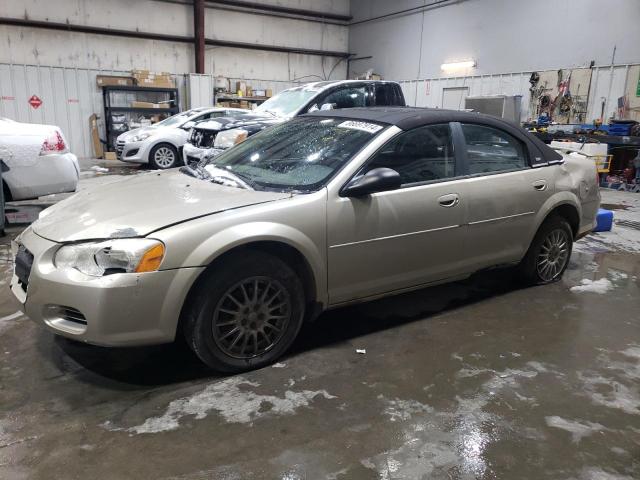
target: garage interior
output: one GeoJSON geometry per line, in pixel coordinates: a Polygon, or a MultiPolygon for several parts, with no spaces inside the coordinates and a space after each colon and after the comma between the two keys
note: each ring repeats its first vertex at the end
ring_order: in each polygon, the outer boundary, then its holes
{"type": "MultiPolygon", "coordinates": [[[[0,242],[0,479],[81,479],[516,479],[632,480],[640,476],[640,3],[635,0],[407,0],[400,2],[377,0],[35,0],[0,3],[0,154],[3,183],[3,233],[0,242]],[[156,168],[179,167],[188,160],[184,144],[194,144],[200,121],[215,121],[215,116],[252,115],[283,91],[313,83],[347,80],[397,82],[408,107],[481,112],[515,123],[545,143],[596,164],[601,198],[597,231],[576,241],[564,277],[547,285],[522,287],[512,268],[483,270],[466,279],[328,310],[304,326],[288,353],[269,366],[232,375],[218,374],[202,363],[184,341],[147,346],[109,347],[92,345],[56,335],[23,314],[11,289],[17,273],[11,244],[46,209],[74,195],[137,178],[152,180],[156,168]],[[13,139],[22,124],[30,135],[43,125],[56,126],[45,147],[76,157],[72,188],[56,185],[46,195],[31,193],[36,173],[12,181],[28,159],[26,145],[13,139]],[[127,150],[121,136],[189,112],[193,114],[220,111],[180,125],[181,144],[168,141],[147,151],[127,150]]],[[[123,206],[132,210],[158,207],[142,203],[123,206]]],[[[46,188],[48,174],[38,176],[39,187],[46,188]]]]}

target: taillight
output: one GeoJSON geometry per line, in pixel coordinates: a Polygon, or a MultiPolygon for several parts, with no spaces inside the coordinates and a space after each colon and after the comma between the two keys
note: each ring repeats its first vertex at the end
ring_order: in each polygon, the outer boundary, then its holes
{"type": "Polygon", "coordinates": [[[59,130],[54,130],[44,141],[41,150],[40,154],[43,155],[55,153],[63,153],[67,151],[67,147],[64,140],[59,130]]]}

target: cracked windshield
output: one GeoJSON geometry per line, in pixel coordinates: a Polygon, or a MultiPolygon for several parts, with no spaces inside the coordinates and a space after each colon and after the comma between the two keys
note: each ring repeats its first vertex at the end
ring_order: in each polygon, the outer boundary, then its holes
{"type": "Polygon", "coordinates": [[[384,128],[380,125],[368,122],[358,122],[335,118],[299,118],[270,128],[252,137],[224,153],[210,160],[204,168],[210,176],[214,176],[217,169],[227,170],[255,189],[268,189],[312,191],[322,187],[344,164],[384,128]]]}

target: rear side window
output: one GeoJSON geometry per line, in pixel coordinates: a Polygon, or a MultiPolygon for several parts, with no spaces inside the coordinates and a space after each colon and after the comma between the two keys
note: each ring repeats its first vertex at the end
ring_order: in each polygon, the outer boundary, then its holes
{"type": "Polygon", "coordinates": [[[319,106],[326,104],[332,104],[334,109],[361,107],[367,106],[367,93],[365,85],[360,87],[352,87],[342,88],[328,94],[324,99],[319,102],[319,106]]]}
{"type": "Polygon", "coordinates": [[[439,124],[420,127],[399,135],[386,144],[365,167],[364,173],[376,168],[386,167],[395,170],[401,175],[402,185],[447,179],[455,176],[455,158],[453,152],[452,139],[449,124],[439,124]]]}
{"type": "Polygon", "coordinates": [[[394,84],[375,84],[375,105],[380,106],[398,106],[402,104],[399,99],[394,84]]]}
{"type": "Polygon", "coordinates": [[[469,172],[472,175],[476,174],[491,173],[522,169],[527,166],[527,157],[523,144],[511,135],[501,130],[489,126],[470,124],[461,124],[466,144],[469,172]]]}

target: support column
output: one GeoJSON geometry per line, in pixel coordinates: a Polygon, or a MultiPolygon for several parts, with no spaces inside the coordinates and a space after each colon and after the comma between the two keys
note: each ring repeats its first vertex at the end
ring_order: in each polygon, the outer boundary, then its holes
{"type": "Polygon", "coordinates": [[[194,0],[194,10],[193,14],[194,20],[195,69],[196,73],[205,73],[205,47],[204,18],[204,0],[194,0]]]}

